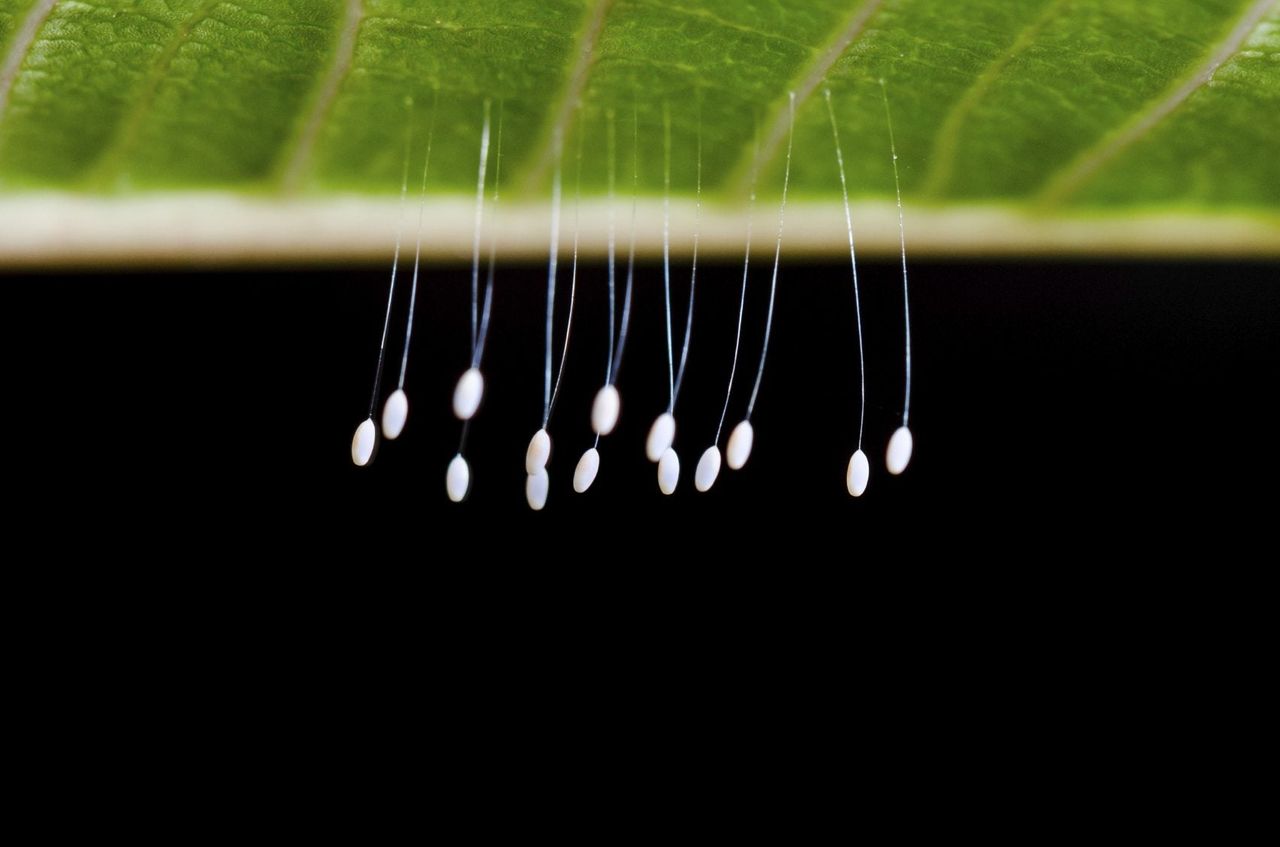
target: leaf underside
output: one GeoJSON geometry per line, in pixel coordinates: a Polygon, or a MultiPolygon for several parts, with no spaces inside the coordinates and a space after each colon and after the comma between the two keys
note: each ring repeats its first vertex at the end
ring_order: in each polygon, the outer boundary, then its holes
{"type": "MultiPolygon", "coordinates": [[[[663,192],[666,126],[670,137],[670,192],[683,209],[696,193],[699,147],[704,198],[724,219],[745,218],[753,180],[762,199],[780,194],[788,137],[788,93],[797,96],[790,186],[798,214],[839,203],[840,187],[825,91],[839,127],[850,193],[876,230],[892,209],[894,182],[884,99],[891,105],[907,211],[952,221],[971,209],[997,209],[1011,221],[1030,221],[1022,251],[1062,247],[1055,222],[1146,217],[1208,222],[1206,242],[1259,253],[1280,248],[1280,0],[683,0],[428,0],[0,0],[0,176],[0,259],[46,237],[65,250],[92,243],[98,218],[126,258],[130,239],[151,244],[165,232],[107,220],[151,195],[231,194],[285,216],[354,195],[394,200],[400,190],[407,146],[415,183],[430,142],[429,195],[456,197],[475,190],[482,118],[488,100],[495,128],[489,191],[500,169],[502,202],[542,209],[558,168],[568,197],[603,198],[613,175],[619,196],[663,192]],[[68,209],[86,203],[74,227],[59,224],[59,212],[23,220],[27,201],[68,209]]],[[[917,246],[951,244],[927,225],[914,231],[917,246]]],[[[364,235],[333,241],[331,252],[361,254],[364,235]]],[[[456,203],[431,204],[433,217],[455,216],[456,203]]],[[[1162,239],[1148,233],[1141,247],[1159,251],[1162,239]]],[[[974,226],[971,243],[981,248],[984,228],[974,226]]],[[[237,248],[234,234],[220,242],[229,254],[237,248]]],[[[830,253],[848,247],[835,237],[830,253]]]]}

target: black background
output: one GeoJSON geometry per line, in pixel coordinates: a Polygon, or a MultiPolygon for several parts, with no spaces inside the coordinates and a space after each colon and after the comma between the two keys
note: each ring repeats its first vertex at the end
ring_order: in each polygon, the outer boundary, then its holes
{"type": "MultiPolygon", "coordinates": [[[[619,430],[603,441],[601,475],[586,496],[571,491],[572,468],[591,441],[588,410],[605,365],[605,268],[598,260],[581,266],[576,319],[563,390],[552,423],[551,495],[545,512],[532,515],[525,504],[523,454],[541,416],[544,267],[500,267],[487,360],[487,395],[469,435],[472,495],[460,506],[446,500],[443,479],[460,431],[448,408],[453,384],[469,357],[469,269],[425,268],[408,380],[410,421],[399,442],[381,444],[372,467],[351,466],[350,436],[367,411],[389,275],[386,268],[10,275],[4,279],[3,337],[8,416],[10,510],[135,538],[177,535],[193,548],[271,544],[339,551],[404,542],[414,556],[467,547],[508,557],[596,559],[612,550],[658,557],[719,557],[750,553],[820,562],[859,558],[877,540],[897,554],[943,557],[1007,548],[1043,555],[1068,542],[1175,541],[1191,531],[1233,535],[1272,520],[1280,314],[1280,265],[1236,262],[1164,263],[1022,261],[912,262],[911,293],[915,367],[911,422],[917,448],[907,473],[894,479],[883,470],[884,446],[900,414],[903,387],[901,281],[893,261],[862,263],[869,385],[865,448],[873,463],[869,491],[857,502],[844,491],[845,468],[857,435],[857,363],[848,266],[784,262],[771,353],[754,421],[756,445],[746,470],[723,472],[711,494],[693,491],[693,468],[714,433],[729,368],[741,267],[734,262],[702,265],[687,380],[677,410],[681,484],[674,497],[662,497],[643,451],[644,434],[667,400],[660,266],[648,263],[638,270],[633,332],[620,379],[624,407],[619,430]]],[[[767,303],[769,262],[753,264],[740,370],[724,434],[741,418],[754,376],[767,303]]],[[[396,380],[408,287],[402,276],[389,344],[384,393],[396,380]]],[[[689,267],[679,261],[672,267],[677,356],[689,267]]],[[[569,286],[567,262],[561,276],[558,325],[562,330],[569,286]]]]}

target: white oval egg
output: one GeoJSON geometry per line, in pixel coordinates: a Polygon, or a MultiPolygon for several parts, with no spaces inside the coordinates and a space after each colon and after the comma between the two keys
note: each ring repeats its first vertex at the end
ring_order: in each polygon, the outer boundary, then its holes
{"type": "Polygon", "coordinates": [[[600,455],[597,449],[593,447],[584,452],[576,467],[573,480],[573,486],[576,493],[583,493],[588,490],[595,480],[598,473],[600,462],[600,455]]]}
{"type": "Polygon", "coordinates": [[[670,495],[675,491],[678,483],[680,471],[680,464],[677,454],[669,446],[661,456],[658,465],[658,477],[659,487],[663,494],[670,495]]]}
{"type": "Polygon", "coordinates": [[[670,448],[674,440],[676,425],[674,417],[671,413],[664,412],[653,423],[647,437],[646,444],[646,455],[651,462],[658,462],[670,448]]]}
{"type": "Polygon", "coordinates": [[[706,449],[700,458],[695,473],[695,488],[700,492],[706,492],[713,486],[718,476],[721,465],[721,455],[717,446],[713,445],[706,449]]]}
{"type": "Polygon", "coordinates": [[[749,421],[743,420],[733,430],[728,441],[726,449],[726,462],[731,469],[736,470],[741,469],[749,458],[752,449],[754,437],[753,427],[749,421]]]}
{"type": "Polygon", "coordinates": [[[551,442],[548,432],[544,429],[539,429],[531,439],[526,452],[526,472],[531,475],[535,474],[547,465],[551,450],[551,442]]]}
{"type": "Polygon", "coordinates": [[[860,497],[866,490],[868,484],[870,471],[868,458],[862,450],[858,449],[851,457],[847,470],[846,481],[849,494],[854,497],[860,497]]]}
{"type": "Polygon", "coordinates": [[[461,502],[468,494],[470,479],[470,473],[468,464],[462,455],[458,454],[451,461],[448,467],[446,478],[446,488],[449,499],[454,502],[461,502]]]}
{"type": "Polygon", "coordinates": [[[472,367],[463,373],[456,385],[453,397],[453,409],[455,416],[461,420],[469,420],[476,412],[483,397],[484,387],[484,381],[481,372],[478,368],[472,367]]]}
{"type": "Polygon", "coordinates": [[[549,477],[547,471],[543,468],[532,474],[528,475],[526,482],[526,496],[529,507],[536,511],[543,509],[547,500],[549,489],[549,477]]]}
{"type": "Polygon", "coordinates": [[[394,440],[401,434],[407,420],[408,408],[407,394],[402,389],[398,389],[390,395],[385,402],[381,421],[383,435],[389,440],[394,440]]]}
{"type": "Polygon", "coordinates": [[[353,463],[358,466],[366,466],[371,459],[376,441],[376,429],[372,418],[368,418],[357,427],[352,440],[351,452],[353,463]]]}
{"type": "Polygon", "coordinates": [[[591,422],[594,433],[601,436],[610,434],[617,424],[620,413],[620,395],[617,388],[609,383],[600,389],[594,399],[591,414],[591,422]]]}
{"type": "Polygon", "coordinates": [[[912,434],[906,426],[902,426],[895,431],[891,437],[886,452],[886,465],[889,472],[895,475],[901,474],[906,468],[912,456],[913,444],[912,434]]]}

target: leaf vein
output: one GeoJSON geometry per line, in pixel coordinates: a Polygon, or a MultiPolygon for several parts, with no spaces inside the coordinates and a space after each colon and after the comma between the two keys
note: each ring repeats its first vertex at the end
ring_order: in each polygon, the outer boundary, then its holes
{"type": "Polygon", "coordinates": [[[540,184],[552,166],[559,152],[559,145],[568,132],[596,57],[595,47],[603,28],[613,0],[597,0],[590,10],[581,36],[577,44],[577,58],[553,113],[555,117],[545,137],[530,159],[532,163],[524,180],[526,190],[532,190],[540,184]]]}
{"type": "MultiPolygon", "coordinates": [[[[795,106],[797,111],[822,82],[840,57],[852,46],[865,30],[868,24],[883,4],[883,0],[867,0],[847,18],[844,26],[805,70],[790,90],[795,92],[796,98],[795,106]]],[[[761,172],[766,164],[776,156],[789,130],[789,97],[783,97],[770,122],[770,127],[754,158],[748,153],[745,163],[738,168],[741,193],[745,194],[748,190],[754,174],[761,172]]]]}
{"type": "Polygon", "coordinates": [[[286,154],[282,157],[281,186],[286,193],[296,192],[311,161],[313,151],[321,130],[342,85],[351,71],[359,32],[364,19],[364,0],[346,0],[345,15],[333,59],[323,78],[311,104],[311,108],[286,154]]]}
{"type": "Polygon", "coordinates": [[[1203,65],[1197,68],[1193,75],[1121,127],[1078,156],[1062,170],[1048,179],[1037,197],[1042,205],[1057,205],[1076,193],[1106,165],[1145,137],[1180,108],[1194,94],[1209,83],[1218,69],[1233,57],[1270,11],[1280,8],[1280,0],[1256,0],[1248,6],[1225,38],[1215,45],[1203,65]]]}
{"type": "Polygon", "coordinates": [[[194,28],[208,17],[219,4],[220,0],[205,0],[192,15],[179,24],[150,67],[133,106],[116,124],[112,134],[112,139],[105,144],[94,171],[96,178],[90,182],[103,182],[109,178],[118,178],[123,161],[136,142],[144,119],[154,103],[155,97],[175,58],[183,45],[187,43],[194,28]]]}
{"type": "Polygon", "coordinates": [[[922,193],[927,196],[937,197],[945,192],[953,176],[962,131],[969,116],[998,80],[1011,62],[1032,46],[1039,33],[1060,13],[1068,0],[1052,0],[1017,36],[1007,51],[1002,51],[983,71],[948,113],[935,139],[930,170],[925,178],[922,193]]]}
{"type": "Polygon", "coordinates": [[[17,32],[0,68],[0,121],[7,109],[10,91],[32,46],[41,27],[53,10],[57,0],[42,0],[31,9],[17,32]]]}

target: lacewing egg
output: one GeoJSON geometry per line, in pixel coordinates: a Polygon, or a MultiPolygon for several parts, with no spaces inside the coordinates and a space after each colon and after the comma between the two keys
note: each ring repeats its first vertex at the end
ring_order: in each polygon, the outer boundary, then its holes
{"type": "Polygon", "coordinates": [[[353,437],[351,451],[353,463],[358,466],[366,466],[371,459],[376,441],[376,429],[372,418],[368,418],[357,427],[353,437]]]}
{"type": "Polygon", "coordinates": [[[448,467],[446,478],[446,488],[449,499],[454,502],[461,502],[468,494],[470,479],[470,472],[468,464],[462,455],[458,453],[451,461],[448,467]]]}
{"type": "Polygon", "coordinates": [[[610,434],[616,426],[620,412],[620,396],[617,388],[610,384],[601,388],[594,399],[591,415],[591,421],[593,432],[602,436],[610,434]]]}
{"type": "Polygon", "coordinates": [[[886,465],[889,472],[895,475],[901,474],[906,468],[912,456],[913,444],[912,433],[904,426],[897,429],[893,434],[889,442],[886,453],[886,465]]]}
{"type": "Polygon", "coordinates": [[[870,471],[868,458],[862,450],[858,449],[851,457],[847,470],[846,481],[849,494],[854,497],[860,497],[866,490],[868,484],[870,471]]]}
{"type": "Polygon", "coordinates": [[[741,469],[749,458],[753,445],[754,431],[750,421],[743,420],[733,430],[728,441],[726,449],[726,461],[729,467],[734,470],[741,469]]]}
{"type": "Polygon", "coordinates": [[[680,463],[677,455],[674,450],[668,447],[662,455],[658,465],[658,477],[659,487],[663,494],[668,495],[672,494],[676,489],[680,472],[680,463]]]}
{"type": "Polygon", "coordinates": [[[545,429],[539,429],[532,438],[526,452],[526,473],[532,475],[545,468],[551,452],[551,443],[549,435],[545,429]]]}
{"type": "Polygon", "coordinates": [[[457,382],[453,398],[453,409],[455,416],[461,420],[468,420],[474,416],[482,400],[484,389],[484,381],[481,372],[478,368],[473,367],[464,372],[457,382]]]}
{"type": "Polygon", "coordinates": [[[706,449],[700,458],[695,473],[695,488],[700,492],[709,491],[717,479],[721,466],[721,455],[717,446],[713,445],[706,449]]]}
{"type": "Polygon", "coordinates": [[[674,440],[676,425],[675,420],[672,414],[665,412],[654,420],[646,441],[646,455],[651,462],[658,462],[671,446],[674,440]]]}
{"type": "Polygon", "coordinates": [[[573,480],[573,486],[576,493],[583,493],[588,490],[595,480],[599,470],[600,460],[600,455],[597,449],[593,447],[583,453],[576,467],[573,480]]]}
{"type": "Polygon", "coordinates": [[[526,482],[526,498],[531,509],[538,511],[544,508],[549,493],[549,479],[547,471],[543,468],[528,476],[526,482]]]}

